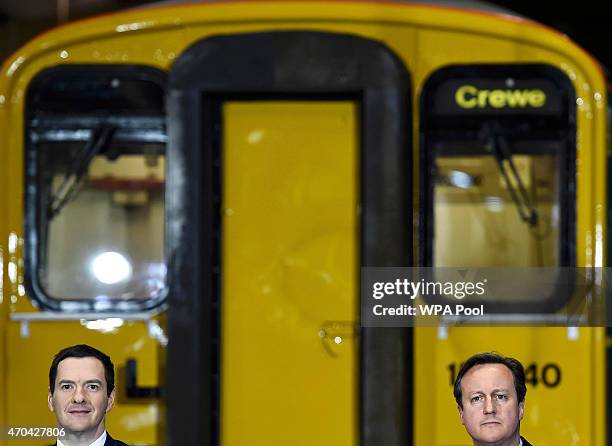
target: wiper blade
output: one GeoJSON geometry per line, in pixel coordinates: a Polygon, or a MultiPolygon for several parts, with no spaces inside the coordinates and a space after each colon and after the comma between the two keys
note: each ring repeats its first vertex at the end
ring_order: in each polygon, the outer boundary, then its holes
{"type": "Polygon", "coordinates": [[[116,126],[105,125],[101,125],[92,130],[90,138],[81,152],[74,158],[67,171],[63,181],[53,195],[47,208],[48,219],[49,221],[59,214],[66,204],[70,202],[75,196],[82,179],[94,157],[106,149],[113,135],[116,130],[116,126]]]}
{"type": "Polygon", "coordinates": [[[500,171],[507,185],[509,192],[522,221],[526,223],[533,228],[538,225],[539,215],[531,200],[514,162],[506,139],[498,125],[489,123],[483,125],[484,134],[487,139],[487,146],[493,153],[500,171]]]}

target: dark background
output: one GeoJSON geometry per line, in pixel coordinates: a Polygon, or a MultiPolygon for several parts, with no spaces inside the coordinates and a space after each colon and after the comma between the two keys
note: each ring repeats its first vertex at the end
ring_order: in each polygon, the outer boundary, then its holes
{"type": "MultiPolygon", "coordinates": [[[[133,7],[156,2],[149,0],[0,0],[0,60],[3,60],[21,45],[40,32],[61,23],[95,14],[133,7]]],[[[539,0],[495,0],[491,2],[555,28],[568,35],[581,46],[593,54],[605,67],[612,68],[612,46],[609,42],[612,38],[612,14],[604,13],[605,2],[596,3],[592,0],[584,0],[576,2],[547,2],[539,0]]],[[[465,3],[467,7],[474,3],[470,0],[455,0],[458,4],[465,3]]],[[[456,3],[450,0],[444,4],[456,3]]]]}
{"type": "Polygon", "coordinates": [[[496,0],[491,2],[552,27],[566,34],[583,48],[595,56],[608,70],[612,70],[612,14],[605,12],[606,1],[596,3],[591,0],[586,0],[574,2],[567,2],[561,1],[549,2],[538,0],[496,0]]]}

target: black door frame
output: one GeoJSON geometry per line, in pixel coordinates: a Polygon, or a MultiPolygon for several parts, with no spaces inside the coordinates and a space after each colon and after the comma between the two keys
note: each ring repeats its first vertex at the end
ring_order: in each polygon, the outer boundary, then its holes
{"type": "MultiPolygon", "coordinates": [[[[222,103],[230,99],[256,97],[260,99],[348,98],[359,102],[361,111],[360,160],[360,265],[373,267],[412,266],[412,165],[410,103],[410,78],[401,60],[384,44],[357,36],[307,31],[286,31],[214,36],[193,44],[176,61],[169,75],[168,115],[169,140],[167,162],[166,240],[169,266],[167,398],[167,444],[171,446],[219,446],[220,363],[221,247],[222,103]]],[[[360,446],[402,446],[412,444],[412,332],[408,329],[362,328],[360,347],[360,446]]]]}

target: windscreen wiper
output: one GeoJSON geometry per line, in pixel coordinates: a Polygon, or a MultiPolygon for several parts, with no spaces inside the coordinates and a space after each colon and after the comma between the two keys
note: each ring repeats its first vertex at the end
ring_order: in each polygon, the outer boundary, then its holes
{"type": "Polygon", "coordinates": [[[506,137],[505,137],[499,124],[487,122],[483,126],[484,135],[487,141],[487,148],[493,152],[499,169],[506,183],[509,192],[522,221],[527,223],[530,227],[535,228],[538,224],[539,217],[536,209],[532,203],[528,193],[515,165],[506,137]]]}
{"type": "Polygon", "coordinates": [[[103,124],[91,130],[91,135],[85,146],[72,161],[68,168],[63,181],[51,198],[47,208],[48,220],[50,221],[61,212],[64,206],[74,198],[84,175],[87,171],[90,164],[94,157],[106,149],[117,127],[105,124],[103,124]]]}

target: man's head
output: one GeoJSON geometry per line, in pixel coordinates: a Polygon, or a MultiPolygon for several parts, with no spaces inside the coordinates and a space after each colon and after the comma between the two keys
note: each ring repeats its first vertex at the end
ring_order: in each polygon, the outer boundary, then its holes
{"type": "Polygon", "coordinates": [[[526,392],[524,368],[520,362],[515,359],[501,356],[495,353],[482,353],[473,356],[466,361],[461,368],[454,383],[454,393],[462,423],[472,438],[475,445],[518,445],[520,422],[524,412],[524,401],[526,392]]]}
{"type": "Polygon", "coordinates": [[[100,351],[90,346],[82,344],[66,348],[57,353],[53,360],[49,372],[49,384],[48,403],[49,409],[55,413],[59,425],[64,428],[67,434],[92,436],[95,440],[105,429],[105,414],[110,411],[114,403],[114,367],[109,357],[100,351]]]}

